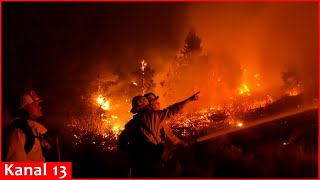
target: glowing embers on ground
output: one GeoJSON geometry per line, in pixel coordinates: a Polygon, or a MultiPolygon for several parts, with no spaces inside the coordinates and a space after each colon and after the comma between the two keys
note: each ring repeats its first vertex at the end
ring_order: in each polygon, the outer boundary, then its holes
{"type": "Polygon", "coordinates": [[[94,96],[94,102],[93,106],[88,106],[85,111],[73,112],[71,116],[71,121],[67,125],[68,129],[72,134],[72,143],[75,147],[88,146],[93,146],[98,147],[102,149],[112,151],[117,148],[116,144],[117,142],[118,136],[123,129],[121,125],[120,119],[114,111],[117,107],[116,103],[112,108],[109,100],[101,95],[96,95],[98,96],[94,96]]]}
{"type": "MultiPolygon", "coordinates": [[[[195,113],[186,115],[181,115],[171,120],[170,122],[174,132],[182,137],[187,139],[190,138],[200,137],[206,133],[206,130],[223,130],[231,128],[241,127],[244,126],[244,122],[238,118],[231,117],[226,115],[221,112],[216,112],[210,111],[207,113],[202,114],[199,110],[199,112],[195,113]]],[[[202,112],[204,112],[204,110],[200,111],[202,112]]]]}
{"type": "Polygon", "coordinates": [[[267,96],[256,97],[250,96],[252,97],[239,97],[232,99],[234,100],[230,102],[223,105],[212,107],[209,109],[205,111],[209,112],[214,112],[216,113],[221,111],[227,115],[230,116],[236,116],[253,110],[259,108],[264,107],[274,102],[274,99],[269,95],[265,95],[267,96]]]}
{"type": "Polygon", "coordinates": [[[302,94],[302,89],[300,84],[298,84],[298,85],[287,91],[286,94],[290,96],[296,96],[300,94],[301,92],[302,94]]]}
{"type": "Polygon", "coordinates": [[[268,94],[267,96],[250,100],[248,96],[244,99],[241,99],[237,102],[231,102],[227,104],[223,105],[219,105],[208,108],[204,108],[192,113],[186,114],[187,115],[180,114],[170,121],[175,133],[185,138],[193,137],[199,137],[204,134],[208,130],[209,131],[216,130],[214,131],[224,130],[232,128],[239,128],[245,126],[246,119],[244,119],[246,113],[252,112],[257,109],[268,105],[274,102],[274,100],[268,94]]]}

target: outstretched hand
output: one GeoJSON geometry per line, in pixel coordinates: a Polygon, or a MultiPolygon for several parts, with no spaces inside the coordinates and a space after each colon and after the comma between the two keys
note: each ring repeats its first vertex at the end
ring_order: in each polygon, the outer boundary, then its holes
{"type": "Polygon", "coordinates": [[[198,100],[198,94],[201,92],[199,91],[190,97],[188,98],[192,101],[198,100]]]}

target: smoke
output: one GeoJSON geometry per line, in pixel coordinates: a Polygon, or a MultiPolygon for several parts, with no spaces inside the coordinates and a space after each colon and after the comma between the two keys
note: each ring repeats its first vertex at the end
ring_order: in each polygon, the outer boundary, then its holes
{"type": "Polygon", "coordinates": [[[249,72],[254,76],[259,77],[259,87],[254,87],[252,82],[248,89],[261,93],[279,96],[284,94],[283,87],[289,84],[283,77],[284,72],[295,70],[294,75],[300,79],[304,89],[305,94],[309,95],[313,98],[317,98],[318,86],[318,49],[317,34],[318,30],[317,23],[317,3],[193,3],[188,5],[187,16],[188,22],[186,28],[182,31],[185,35],[188,30],[193,27],[201,38],[203,50],[206,55],[207,61],[198,61],[194,62],[190,65],[191,69],[185,71],[183,78],[180,82],[176,83],[176,96],[184,95],[195,87],[203,92],[203,100],[214,102],[221,101],[236,91],[238,86],[242,83],[250,84],[250,81],[245,77],[245,72],[249,72]]]}
{"type": "MultiPolygon", "coordinates": [[[[171,21],[169,27],[173,24],[179,22],[175,27],[180,28],[172,33],[172,29],[163,31],[163,33],[171,32],[172,39],[168,39],[164,42],[158,39],[158,31],[154,29],[147,32],[151,33],[146,39],[142,35],[138,36],[145,43],[136,43],[137,39],[132,40],[131,36],[137,36],[129,31],[128,40],[114,60],[112,72],[119,75],[122,86],[115,87],[114,92],[120,92],[128,82],[132,81],[130,74],[134,68],[139,68],[141,59],[145,59],[149,66],[155,70],[155,79],[156,87],[153,91],[160,96],[160,102],[166,106],[185,99],[197,91],[201,91],[200,102],[193,106],[203,106],[222,103],[228,101],[230,97],[239,93],[239,88],[243,83],[249,88],[251,93],[258,93],[266,95],[281,96],[289,87],[283,75],[289,71],[295,70],[295,76],[300,78],[305,92],[316,98],[318,85],[317,52],[317,8],[316,3],[193,3],[191,4],[179,4],[171,9],[176,9],[174,18],[170,15],[171,21]],[[175,80],[170,86],[166,86],[170,81],[168,77],[168,72],[173,69],[175,55],[179,54],[179,48],[183,48],[185,38],[191,28],[195,29],[202,42],[202,54],[192,57],[188,65],[181,70],[175,80]]],[[[145,21],[141,26],[150,28],[154,22],[145,21]]],[[[141,13],[146,9],[140,8],[141,13]]],[[[139,21],[140,15],[134,22],[139,21]]]]}

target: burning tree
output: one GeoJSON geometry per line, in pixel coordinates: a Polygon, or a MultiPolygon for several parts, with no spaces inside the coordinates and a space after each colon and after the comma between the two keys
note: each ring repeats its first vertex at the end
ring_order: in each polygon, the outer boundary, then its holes
{"type": "Polygon", "coordinates": [[[114,124],[118,121],[118,117],[113,114],[110,110],[111,108],[111,104],[110,100],[112,96],[110,87],[117,85],[118,79],[106,79],[98,75],[97,79],[96,79],[89,84],[88,88],[83,91],[83,95],[79,99],[78,103],[73,106],[69,107],[68,112],[68,121],[65,122],[65,124],[67,131],[65,131],[67,137],[69,137],[71,142],[73,146],[77,148],[82,147],[98,147],[98,149],[102,149],[113,150],[116,146],[117,136],[120,131],[120,127],[114,124]]]}
{"type": "Polygon", "coordinates": [[[133,81],[131,85],[130,84],[129,97],[132,97],[138,94],[144,94],[147,92],[153,92],[156,84],[155,85],[154,79],[153,81],[155,71],[149,66],[145,60],[142,60],[141,63],[141,67],[137,68],[134,72],[132,72],[133,81]]]}

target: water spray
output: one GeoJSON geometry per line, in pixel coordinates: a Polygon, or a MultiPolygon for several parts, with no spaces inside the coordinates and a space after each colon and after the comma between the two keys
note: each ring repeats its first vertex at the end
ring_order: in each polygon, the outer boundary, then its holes
{"type": "Polygon", "coordinates": [[[302,113],[307,111],[314,110],[318,108],[314,105],[310,105],[308,106],[307,106],[296,109],[289,111],[276,115],[271,116],[266,118],[263,118],[254,122],[248,124],[244,126],[236,128],[237,129],[230,129],[228,130],[215,132],[199,138],[198,137],[197,142],[201,142],[204,141],[220,136],[228,134],[234,132],[249,128],[263,124],[269,122],[281,119],[286,117],[291,116],[302,113]]]}

